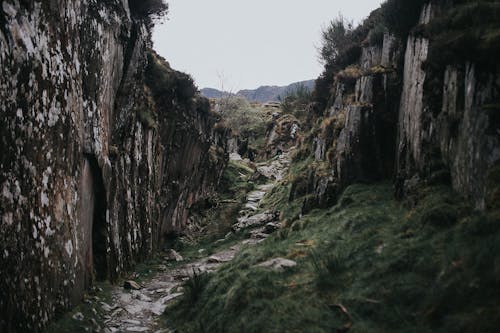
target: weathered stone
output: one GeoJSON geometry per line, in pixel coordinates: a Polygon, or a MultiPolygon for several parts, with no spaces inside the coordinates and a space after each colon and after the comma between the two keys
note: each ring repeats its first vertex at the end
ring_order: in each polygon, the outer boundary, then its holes
{"type": "MultiPolygon", "coordinates": [[[[300,128],[298,120],[293,116],[289,114],[279,114],[276,119],[273,116],[273,122],[267,132],[266,151],[266,157],[272,157],[281,154],[288,150],[291,147],[297,145],[298,141],[300,128]]],[[[260,171],[264,175],[269,178],[267,174],[260,171]]]]}
{"type": "Polygon", "coordinates": [[[107,312],[110,312],[116,309],[117,307],[117,305],[116,304],[112,306],[104,302],[100,302],[101,306],[102,309],[107,312]]]}
{"type": "MultiPolygon", "coordinates": [[[[142,21],[134,19],[128,7],[128,1],[3,1],[0,40],[0,212],[0,250],[2,254],[0,276],[5,288],[0,289],[0,331],[40,331],[53,316],[79,302],[90,285],[95,272],[98,279],[115,279],[140,259],[153,254],[166,234],[184,231],[188,222],[190,207],[213,192],[224,170],[226,155],[225,133],[213,129],[218,118],[207,110],[205,100],[195,96],[188,98],[155,93],[157,81],[151,79],[151,71],[161,70],[172,78],[183,78],[158,56],[149,51],[151,35],[142,21]]],[[[196,89],[186,79],[188,91],[196,89]]]]}
{"type": "Polygon", "coordinates": [[[136,282],[132,280],[126,280],[128,281],[124,281],[123,287],[126,289],[131,290],[140,290],[142,287],[136,282]]]}
{"type": "Polygon", "coordinates": [[[176,262],[182,261],[184,260],[182,256],[179,253],[172,249],[169,249],[167,253],[165,258],[168,260],[173,261],[178,261],[176,262]]]}
{"type": "Polygon", "coordinates": [[[274,258],[259,264],[255,266],[259,267],[268,268],[273,270],[277,272],[281,272],[285,271],[285,269],[293,267],[294,267],[298,264],[295,261],[283,258],[274,258]]]}
{"type": "Polygon", "coordinates": [[[72,317],[75,320],[81,321],[85,318],[83,314],[80,312],[75,313],[72,317]]]}
{"type": "Polygon", "coordinates": [[[247,200],[253,202],[257,202],[261,200],[265,195],[266,193],[265,191],[261,191],[257,190],[258,191],[253,191],[247,194],[247,200]]]}
{"type": "Polygon", "coordinates": [[[208,263],[222,263],[230,261],[232,258],[223,257],[215,255],[211,255],[207,260],[208,263]]]}
{"type": "Polygon", "coordinates": [[[229,158],[230,160],[237,161],[241,161],[242,159],[241,155],[240,155],[237,153],[230,153],[229,158]]]}
{"type": "Polygon", "coordinates": [[[268,234],[272,233],[281,228],[281,223],[273,222],[269,222],[271,223],[267,223],[264,228],[264,232],[268,234]]]}
{"type": "Polygon", "coordinates": [[[149,331],[149,328],[145,327],[138,326],[134,326],[132,327],[127,327],[125,330],[128,332],[145,332],[149,331]]]}
{"type": "Polygon", "coordinates": [[[256,186],[257,190],[261,191],[266,192],[270,191],[273,187],[274,189],[275,184],[271,183],[267,184],[263,184],[256,186]]]}
{"type": "Polygon", "coordinates": [[[238,218],[238,222],[232,227],[234,231],[238,231],[245,228],[250,227],[255,227],[260,226],[272,221],[276,220],[279,216],[280,215],[274,212],[265,212],[263,213],[258,214],[251,216],[238,218]]]}
{"type": "Polygon", "coordinates": [[[249,210],[252,211],[257,211],[258,209],[258,204],[251,202],[247,202],[244,207],[244,208],[249,210]]]}
{"type": "Polygon", "coordinates": [[[251,238],[254,239],[261,240],[265,239],[269,237],[269,234],[263,232],[263,230],[259,230],[261,229],[257,230],[253,230],[251,233],[251,238]]]}

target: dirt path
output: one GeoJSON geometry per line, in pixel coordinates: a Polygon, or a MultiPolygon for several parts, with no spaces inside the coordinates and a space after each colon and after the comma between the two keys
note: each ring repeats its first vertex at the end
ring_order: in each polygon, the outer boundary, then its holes
{"type": "Polygon", "coordinates": [[[182,295],[182,283],[193,275],[193,272],[211,272],[216,270],[224,263],[232,260],[239,250],[246,245],[255,245],[262,241],[279,227],[276,214],[272,212],[262,212],[260,206],[262,200],[267,192],[271,191],[278,181],[282,179],[291,161],[286,153],[268,161],[257,165],[257,170],[269,179],[268,183],[257,187],[254,191],[247,193],[247,202],[239,214],[238,220],[233,229],[236,233],[241,229],[250,229],[250,238],[244,240],[237,244],[206,257],[179,266],[173,269],[163,269],[157,272],[150,278],[138,285],[132,282],[129,290],[122,287],[114,287],[111,293],[111,303],[99,302],[105,315],[101,332],[146,332],[165,333],[170,331],[160,318],[171,301],[182,295]]]}

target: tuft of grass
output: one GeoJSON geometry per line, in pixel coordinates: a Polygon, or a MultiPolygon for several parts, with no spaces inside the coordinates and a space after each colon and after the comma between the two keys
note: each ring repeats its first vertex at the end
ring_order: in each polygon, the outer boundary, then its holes
{"type": "Polygon", "coordinates": [[[355,84],[357,79],[361,77],[364,74],[358,65],[350,65],[336,74],[336,78],[342,82],[348,84],[353,85],[355,84]]]}
{"type": "Polygon", "coordinates": [[[449,204],[439,204],[425,211],[421,216],[420,220],[422,224],[428,224],[436,226],[446,227],[452,225],[456,223],[458,218],[457,213],[454,206],[449,204]]]}
{"type": "Polygon", "coordinates": [[[339,283],[336,279],[342,272],[346,268],[344,264],[345,258],[341,258],[338,254],[326,253],[319,253],[312,251],[310,255],[311,260],[316,278],[315,282],[318,289],[320,291],[333,287],[335,283],[339,283]]]}
{"type": "Polygon", "coordinates": [[[198,272],[193,269],[193,273],[191,277],[183,284],[184,295],[183,300],[185,302],[184,306],[193,306],[200,298],[207,285],[210,280],[210,275],[206,272],[198,272]]]}

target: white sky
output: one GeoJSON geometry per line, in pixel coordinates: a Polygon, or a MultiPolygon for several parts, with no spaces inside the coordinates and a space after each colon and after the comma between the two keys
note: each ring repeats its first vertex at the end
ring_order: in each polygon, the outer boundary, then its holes
{"type": "Polygon", "coordinates": [[[170,8],[168,18],[163,24],[157,24],[153,36],[154,46],[158,53],[167,59],[173,68],[191,74],[200,88],[209,87],[220,89],[223,80],[224,89],[234,92],[241,89],[253,89],[263,85],[286,85],[294,82],[316,78],[323,69],[318,60],[316,47],[320,45],[320,30],[341,13],[346,18],[358,23],[381,4],[382,0],[209,0],[168,0],[170,8]]]}

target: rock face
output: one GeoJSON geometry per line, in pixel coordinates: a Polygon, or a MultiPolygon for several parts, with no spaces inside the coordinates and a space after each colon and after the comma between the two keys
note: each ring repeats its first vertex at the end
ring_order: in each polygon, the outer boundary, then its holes
{"type": "MultiPolygon", "coordinates": [[[[311,139],[314,158],[320,167],[310,169],[307,176],[307,192],[313,194],[304,203],[303,211],[306,212],[315,207],[324,207],[335,203],[337,194],[348,185],[358,181],[375,181],[391,177],[394,171],[397,130],[396,126],[399,94],[398,87],[398,40],[386,32],[382,45],[363,47],[359,61],[354,65],[338,74],[332,89],[331,102],[323,114],[321,124],[311,139]]],[[[292,199],[297,196],[296,183],[292,188],[292,199]]]]}
{"type": "MultiPolygon", "coordinates": [[[[425,38],[412,34],[408,39],[405,58],[404,81],[399,115],[400,123],[397,161],[397,174],[400,181],[398,190],[402,193],[407,192],[413,178],[429,182],[450,182],[454,189],[465,196],[479,209],[485,209],[487,181],[488,173],[500,162],[500,124],[498,117],[500,90],[500,69],[497,64],[490,67],[482,63],[476,63],[469,61],[456,61],[451,64],[445,64],[437,71],[425,65],[425,61],[433,63],[434,59],[427,59],[429,53],[435,46],[425,38]]],[[[429,4],[423,7],[420,20],[421,25],[432,21],[434,11],[444,10],[429,4]]]]}
{"type": "Polygon", "coordinates": [[[94,279],[114,278],[156,249],[164,233],[181,231],[187,222],[189,207],[215,188],[224,168],[226,143],[224,133],[212,129],[217,118],[208,111],[208,102],[194,95],[195,89],[190,81],[168,67],[167,63],[156,56],[147,57],[150,45],[149,34],[144,24],[132,18],[127,0],[101,1],[13,1],[3,1],[0,11],[0,141],[0,245],[2,289],[0,293],[0,331],[38,331],[56,314],[77,302],[94,279]],[[148,77],[152,62],[171,83],[170,94],[158,94],[148,77]]]}
{"type": "MultiPolygon", "coordinates": [[[[497,64],[482,61],[464,60],[457,56],[437,61],[436,56],[429,58],[429,53],[440,54],[441,40],[453,35],[450,31],[447,36],[430,40],[425,32],[436,20],[440,20],[438,26],[443,29],[445,18],[455,8],[428,4],[423,5],[418,26],[404,40],[387,30],[380,45],[361,45],[360,57],[345,69],[337,72],[330,94],[326,109],[320,111],[321,124],[307,141],[316,161],[315,167],[311,167],[307,176],[307,189],[303,194],[313,194],[305,199],[304,206],[306,210],[335,203],[335,196],[348,185],[358,181],[372,181],[395,178],[397,196],[403,197],[411,192],[416,184],[440,182],[451,185],[459,193],[470,199],[476,208],[484,209],[487,201],[488,178],[500,163],[500,125],[498,116],[500,93],[500,69],[497,64]]],[[[491,58],[492,52],[479,41],[480,49],[491,58]]],[[[292,198],[297,196],[297,186],[292,186],[292,198]]]]}

